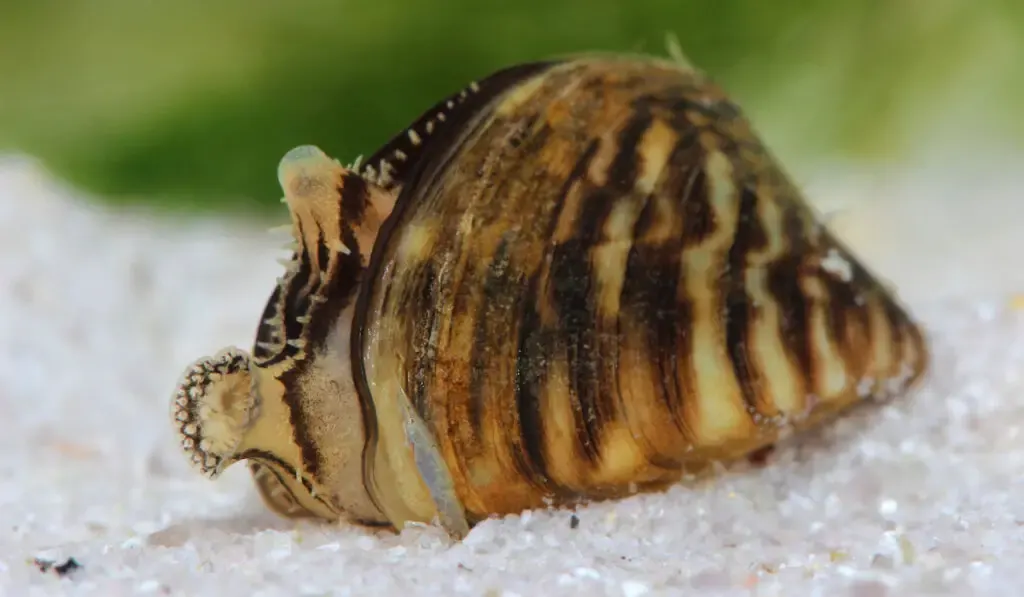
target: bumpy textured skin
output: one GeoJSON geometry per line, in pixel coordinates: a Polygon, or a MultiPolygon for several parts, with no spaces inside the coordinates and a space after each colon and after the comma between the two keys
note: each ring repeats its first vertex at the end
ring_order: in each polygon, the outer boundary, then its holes
{"type": "Polygon", "coordinates": [[[313,152],[297,152],[281,178],[293,207],[293,231],[299,243],[288,270],[268,301],[252,353],[254,392],[263,411],[261,424],[234,459],[250,459],[260,492],[272,508],[287,516],[341,517],[395,526],[441,514],[441,502],[462,508],[459,530],[489,516],[657,490],[716,461],[739,458],[867,400],[899,396],[923,375],[929,363],[925,336],[901,304],[820,222],[740,112],[718,87],[688,66],[648,57],[584,56],[518,66],[496,73],[433,107],[355,170],[330,166],[313,152]],[[443,476],[423,473],[441,463],[443,476]]]}

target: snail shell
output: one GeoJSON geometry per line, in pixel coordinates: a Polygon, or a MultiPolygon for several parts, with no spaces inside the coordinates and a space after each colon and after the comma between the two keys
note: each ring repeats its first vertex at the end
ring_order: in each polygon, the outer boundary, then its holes
{"type": "Polygon", "coordinates": [[[927,338],[891,292],[824,227],[732,101],[701,73],[683,64],[651,57],[590,55],[521,65],[497,72],[434,106],[362,165],[347,168],[310,145],[289,151],[278,169],[297,247],[268,301],[250,355],[235,348],[195,362],[179,386],[172,411],[185,448],[201,471],[212,477],[235,461],[248,460],[260,494],[277,513],[394,526],[437,521],[457,537],[486,517],[660,489],[711,464],[747,456],[789,433],[819,424],[859,403],[901,395],[927,371],[927,338]]]}

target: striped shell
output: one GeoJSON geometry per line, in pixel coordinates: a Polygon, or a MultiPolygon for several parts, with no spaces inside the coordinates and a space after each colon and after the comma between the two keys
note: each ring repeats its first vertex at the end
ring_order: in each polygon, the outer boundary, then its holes
{"type": "Polygon", "coordinates": [[[927,339],[895,297],[824,227],[733,103],[705,75],[677,62],[634,56],[587,56],[520,65],[494,74],[435,106],[360,167],[346,168],[314,147],[299,147],[283,158],[279,171],[297,247],[262,316],[251,355],[235,349],[195,362],[178,388],[174,419],[194,462],[211,477],[238,460],[247,460],[265,502],[278,513],[394,526],[437,521],[457,537],[485,517],[660,489],[715,462],[745,457],[791,432],[814,426],[861,402],[903,394],[928,369],[927,339]]]}

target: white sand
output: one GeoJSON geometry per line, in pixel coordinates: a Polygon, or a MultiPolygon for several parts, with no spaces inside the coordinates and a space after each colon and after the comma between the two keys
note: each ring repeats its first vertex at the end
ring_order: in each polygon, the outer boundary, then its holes
{"type": "Polygon", "coordinates": [[[198,478],[179,455],[167,419],[167,399],[182,368],[193,358],[232,343],[245,347],[279,268],[278,237],[218,221],[187,226],[88,207],[23,160],[0,163],[0,490],[0,594],[13,596],[166,594],[229,597],[248,595],[657,595],[1018,595],[1024,582],[1024,434],[1024,383],[1024,319],[1009,299],[1024,286],[1024,239],[1013,235],[1024,230],[1024,175],[990,165],[972,174],[965,166],[872,176],[820,177],[808,186],[824,209],[847,205],[834,224],[872,266],[894,282],[933,335],[936,365],[924,388],[888,408],[860,414],[780,452],[766,469],[732,472],[714,484],[584,508],[573,531],[568,512],[538,513],[482,524],[461,544],[451,545],[429,529],[396,535],[353,528],[294,527],[264,511],[240,465],[216,483],[198,478]],[[34,557],[76,560],[83,567],[63,580],[30,564],[34,557]],[[850,201],[862,195],[873,200],[850,208],[850,201]]]}

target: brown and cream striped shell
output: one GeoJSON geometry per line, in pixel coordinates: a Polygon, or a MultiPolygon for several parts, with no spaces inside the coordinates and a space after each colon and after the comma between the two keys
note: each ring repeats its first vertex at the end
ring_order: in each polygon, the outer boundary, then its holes
{"type": "Polygon", "coordinates": [[[713,463],[747,456],[790,432],[815,425],[861,402],[900,395],[928,369],[926,337],[893,295],[822,225],[736,106],[704,75],[681,63],[649,57],[592,55],[521,65],[497,72],[433,107],[359,167],[346,168],[314,147],[297,147],[282,160],[279,172],[297,246],[262,315],[251,355],[233,348],[191,365],[173,403],[175,423],[194,462],[211,477],[235,461],[248,460],[259,491],[278,513],[395,526],[438,521],[456,537],[487,516],[655,491],[713,463]]]}

